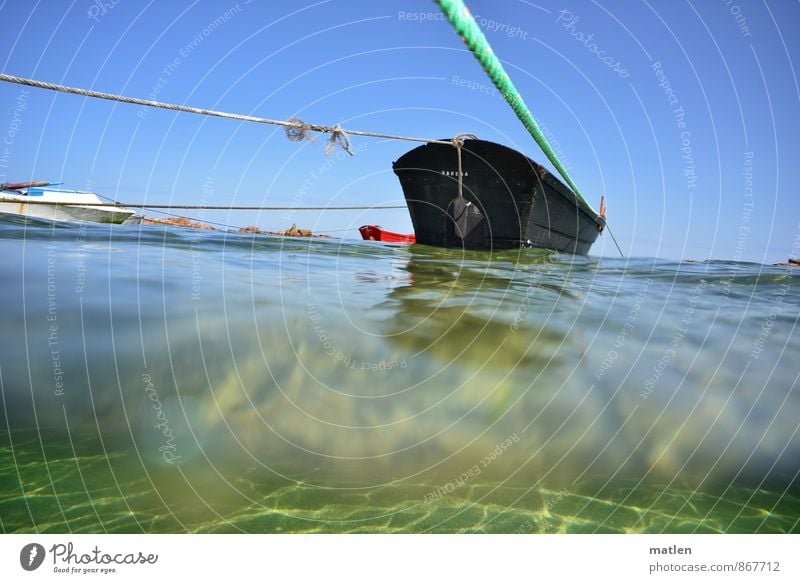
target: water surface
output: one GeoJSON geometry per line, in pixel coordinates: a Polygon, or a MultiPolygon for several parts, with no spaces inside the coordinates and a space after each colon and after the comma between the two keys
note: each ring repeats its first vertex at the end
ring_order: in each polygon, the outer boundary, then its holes
{"type": "Polygon", "coordinates": [[[797,532],[800,513],[798,274],[788,268],[731,262],[698,263],[579,257],[534,250],[486,253],[346,240],[294,239],[162,227],[57,224],[1,219],[0,354],[0,526],[12,532],[797,532]]]}

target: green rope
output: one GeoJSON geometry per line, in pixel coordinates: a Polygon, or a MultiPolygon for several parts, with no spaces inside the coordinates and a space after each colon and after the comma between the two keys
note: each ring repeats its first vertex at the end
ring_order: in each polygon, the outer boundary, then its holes
{"type": "Polygon", "coordinates": [[[591,205],[582,195],[568,174],[542,132],[522,98],[519,92],[513,84],[500,61],[494,53],[488,41],[462,0],[436,0],[445,15],[480,63],[494,84],[512,108],[517,116],[551,162],[578,197],[582,201],[595,212],[591,205]]]}

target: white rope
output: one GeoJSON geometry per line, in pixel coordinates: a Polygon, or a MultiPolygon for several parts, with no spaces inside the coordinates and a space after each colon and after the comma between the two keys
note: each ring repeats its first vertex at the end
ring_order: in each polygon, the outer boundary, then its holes
{"type": "Polygon", "coordinates": [[[345,130],[337,124],[333,127],[316,124],[310,124],[297,120],[284,121],[248,115],[232,113],[222,111],[168,103],[78,88],[0,73],[0,81],[101,99],[144,106],[218,117],[243,121],[281,126],[289,130],[311,130],[316,132],[332,134],[331,139],[332,144],[339,143],[343,149],[352,155],[347,134],[352,135],[428,143],[437,143],[447,144],[451,142],[425,138],[404,136],[375,132],[352,130],[345,130]]]}

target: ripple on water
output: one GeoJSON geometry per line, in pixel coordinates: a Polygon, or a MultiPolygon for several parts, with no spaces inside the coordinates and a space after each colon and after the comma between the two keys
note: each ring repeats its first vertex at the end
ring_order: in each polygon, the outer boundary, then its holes
{"type": "Polygon", "coordinates": [[[798,275],[786,268],[727,262],[693,263],[577,257],[534,250],[489,253],[337,240],[304,240],[153,227],[81,226],[0,219],[3,321],[0,327],[3,424],[0,469],[0,526],[8,532],[795,532],[800,515],[797,362],[798,275]],[[64,380],[63,395],[54,393],[54,345],[64,380]],[[174,447],[181,463],[171,466],[159,448],[174,447]],[[167,419],[171,439],[156,426],[167,419]]]}

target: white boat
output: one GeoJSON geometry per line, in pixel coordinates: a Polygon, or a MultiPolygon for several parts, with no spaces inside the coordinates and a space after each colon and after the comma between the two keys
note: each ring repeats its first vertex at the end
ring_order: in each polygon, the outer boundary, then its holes
{"type": "Polygon", "coordinates": [[[47,182],[11,183],[0,184],[0,213],[49,220],[82,221],[119,224],[131,218],[135,213],[131,209],[106,205],[95,193],[75,190],[54,188],[55,184],[47,182]],[[69,205],[63,204],[46,204],[49,203],[74,203],[69,205]]]}

